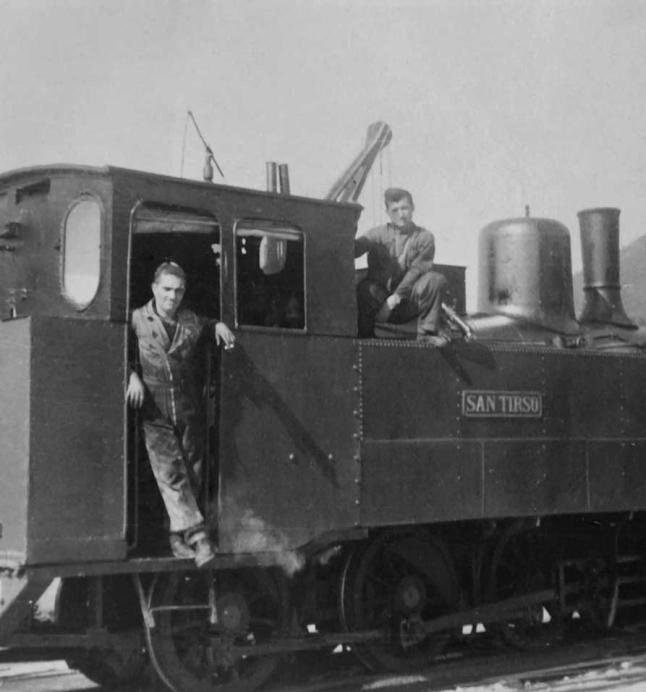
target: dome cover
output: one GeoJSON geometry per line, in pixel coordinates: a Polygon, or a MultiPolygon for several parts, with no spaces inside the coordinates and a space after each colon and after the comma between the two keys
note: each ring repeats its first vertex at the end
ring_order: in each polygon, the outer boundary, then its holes
{"type": "Polygon", "coordinates": [[[479,252],[479,311],[491,314],[499,314],[528,321],[560,333],[569,334],[579,333],[580,329],[575,319],[574,312],[569,231],[565,226],[555,220],[526,217],[495,222],[486,226],[480,233],[479,252]]]}

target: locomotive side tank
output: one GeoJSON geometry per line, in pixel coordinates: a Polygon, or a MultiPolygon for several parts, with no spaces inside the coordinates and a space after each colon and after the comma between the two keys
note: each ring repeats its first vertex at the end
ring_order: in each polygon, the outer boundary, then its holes
{"type": "Polygon", "coordinates": [[[644,359],[641,353],[625,354],[621,359],[603,352],[556,350],[552,346],[496,343],[489,348],[490,363],[479,363],[455,354],[440,354],[412,345],[367,344],[361,347],[361,378],[363,407],[362,523],[380,525],[506,517],[644,510],[646,488],[642,466],[646,445],[643,413],[646,400],[643,384],[644,359]]]}

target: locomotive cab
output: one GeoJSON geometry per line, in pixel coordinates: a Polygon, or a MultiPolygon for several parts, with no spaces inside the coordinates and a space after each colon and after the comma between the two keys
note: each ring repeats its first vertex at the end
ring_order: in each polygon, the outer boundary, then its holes
{"type": "Polygon", "coordinates": [[[187,274],[186,306],[209,319],[221,319],[237,332],[238,345],[234,354],[221,354],[215,348],[205,357],[203,374],[210,459],[207,503],[215,521],[219,514],[226,549],[240,539],[225,530],[236,525],[240,507],[282,534],[287,545],[300,544],[339,524],[355,525],[353,470],[349,461],[336,469],[342,491],[316,487],[320,465],[329,474],[330,458],[351,459],[355,444],[354,394],[345,374],[352,369],[356,314],[352,244],[361,207],[355,204],[322,201],[169,178],[115,168],[55,166],[7,173],[0,178],[0,287],[2,302],[0,366],[6,387],[0,431],[3,438],[0,555],[18,565],[117,559],[154,553],[146,528],[164,526],[164,513],[151,480],[135,415],[126,405],[124,395],[132,349],[128,333],[129,314],[150,299],[154,269],[166,258],[179,263],[187,274]],[[296,474],[311,496],[295,520],[286,521],[282,510],[287,494],[296,492],[296,474]],[[322,404],[337,411],[331,420],[322,420],[309,395],[311,386],[320,386],[322,404]],[[317,361],[305,386],[293,367],[316,350],[317,361]],[[279,493],[266,493],[269,477],[283,485],[279,493]],[[263,454],[258,453],[258,438],[264,439],[263,454]],[[266,429],[275,430],[272,440],[266,440],[266,429]],[[319,336],[314,347],[305,337],[319,336]]]}

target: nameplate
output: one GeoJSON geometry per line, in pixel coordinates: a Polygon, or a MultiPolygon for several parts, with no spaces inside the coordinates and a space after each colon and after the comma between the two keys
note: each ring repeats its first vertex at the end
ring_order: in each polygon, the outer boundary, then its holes
{"type": "Polygon", "coordinates": [[[462,392],[462,415],[471,418],[487,418],[491,417],[504,418],[542,418],[542,393],[535,391],[509,391],[487,390],[468,390],[462,392]]]}

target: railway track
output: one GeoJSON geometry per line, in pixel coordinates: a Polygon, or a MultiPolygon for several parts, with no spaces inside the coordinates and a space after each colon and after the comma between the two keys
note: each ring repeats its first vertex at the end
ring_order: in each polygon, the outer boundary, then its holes
{"type": "MultiPolygon", "coordinates": [[[[286,666],[284,676],[279,676],[266,688],[266,692],[389,692],[395,690],[411,692],[443,692],[454,689],[503,692],[545,690],[560,692],[639,690],[646,689],[646,631],[618,632],[604,638],[570,642],[538,652],[515,652],[503,650],[485,637],[460,651],[456,649],[427,669],[407,674],[367,674],[350,652],[344,652],[324,657],[303,657],[295,666],[286,666]]],[[[12,652],[0,652],[0,691],[6,692],[117,692],[116,688],[100,688],[59,661],[11,662],[12,652]]],[[[147,687],[118,692],[162,692],[162,685],[151,685],[147,687]]]]}
{"type": "Polygon", "coordinates": [[[620,684],[641,683],[646,690],[646,632],[617,632],[604,638],[570,642],[538,652],[526,652],[503,650],[485,638],[480,642],[472,643],[462,651],[453,651],[447,657],[416,673],[404,675],[368,674],[360,669],[349,654],[330,657],[327,670],[319,663],[320,669],[310,667],[308,684],[277,679],[270,687],[271,692],[364,692],[398,690],[437,692],[448,690],[476,688],[482,691],[495,688],[497,692],[512,690],[552,689],[562,692],[582,689],[579,679],[596,677],[595,690],[621,689],[620,684]]]}
{"type": "Polygon", "coordinates": [[[0,691],[7,692],[80,692],[100,689],[79,673],[69,669],[63,661],[44,661],[14,662],[0,662],[0,691]]]}

